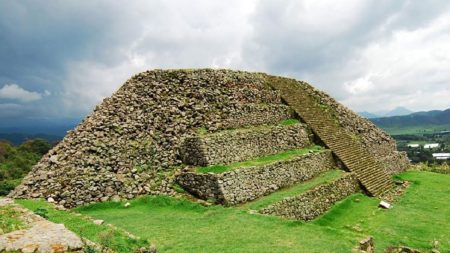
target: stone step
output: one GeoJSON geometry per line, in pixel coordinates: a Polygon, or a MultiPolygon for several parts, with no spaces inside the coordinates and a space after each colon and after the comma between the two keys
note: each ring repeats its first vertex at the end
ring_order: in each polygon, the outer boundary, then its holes
{"type": "Polygon", "coordinates": [[[299,195],[315,187],[325,183],[331,182],[339,178],[347,172],[340,169],[333,169],[320,174],[313,178],[307,181],[301,182],[285,188],[279,190],[267,195],[254,200],[240,206],[240,208],[251,210],[253,212],[257,211],[282,200],[289,197],[294,197],[299,195]]]}
{"type": "Polygon", "coordinates": [[[176,178],[176,182],[188,192],[201,199],[207,200],[211,200],[218,204],[233,205],[247,202],[289,186],[311,179],[324,172],[336,168],[336,163],[330,150],[324,150],[316,152],[299,155],[285,160],[281,160],[255,166],[240,167],[232,170],[219,173],[201,173],[192,168],[179,174],[176,178]]]}
{"type": "Polygon", "coordinates": [[[306,125],[299,123],[289,125],[274,125],[223,131],[210,134],[198,135],[184,138],[180,148],[180,155],[183,162],[188,165],[205,166],[216,164],[226,164],[249,160],[257,157],[274,154],[287,150],[307,147],[312,145],[312,134],[306,125]]]}
{"type": "Polygon", "coordinates": [[[313,219],[324,213],[332,207],[337,202],[361,190],[360,189],[358,181],[354,173],[345,173],[342,177],[331,182],[322,184],[313,188],[306,192],[299,194],[301,195],[286,198],[262,209],[258,211],[263,214],[279,216],[289,219],[302,220],[308,221],[313,219]]]}
{"type": "Polygon", "coordinates": [[[294,110],[321,140],[325,145],[333,151],[335,155],[339,158],[349,171],[352,171],[370,195],[377,196],[381,194],[393,185],[392,179],[387,175],[382,167],[368,151],[363,147],[359,141],[345,131],[335,120],[333,114],[322,109],[318,103],[306,92],[300,86],[297,81],[293,80],[288,81],[279,79],[276,77],[270,77],[268,84],[280,92],[281,96],[287,104],[291,106],[294,110]]]}

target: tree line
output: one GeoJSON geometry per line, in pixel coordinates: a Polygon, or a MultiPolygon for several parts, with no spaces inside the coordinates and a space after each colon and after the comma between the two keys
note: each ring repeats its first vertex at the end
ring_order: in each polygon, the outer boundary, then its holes
{"type": "Polygon", "coordinates": [[[16,147],[8,141],[0,140],[0,195],[6,195],[20,183],[22,179],[41,158],[45,154],[53,147],[47,140],[41,139],[31,139],[26,141],[16,147]]]}

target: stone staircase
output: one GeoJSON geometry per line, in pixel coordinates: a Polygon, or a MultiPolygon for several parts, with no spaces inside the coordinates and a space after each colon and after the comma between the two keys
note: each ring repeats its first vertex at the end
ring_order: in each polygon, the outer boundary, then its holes
{"type": "Polygon", "coordinates": [[[269,83],[274,89],[279,91],[281,96],[285,101],[313,131],[321,140],[343,163],[348,170],[355,173],[356,177],[369,194],[373,196],[379,196],[393,187],[393,182],[389,175],[386,174],[381,166],[374,158],[355,138],[350,135],[337,123],[332,114],[328,112],[323,108],[298,85],[297,81],[271,77],[269,83]]]}

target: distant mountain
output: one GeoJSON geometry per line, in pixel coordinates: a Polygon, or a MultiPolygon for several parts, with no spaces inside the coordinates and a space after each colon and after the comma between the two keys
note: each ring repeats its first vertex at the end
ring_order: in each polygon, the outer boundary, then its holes
{"type": "Polygon", "coordinates": [[[35,134],[15,133],[0,133],[0,140],[6,140],[13,144],[14,145],[19,145],[30,139],[38,139],[36,138],[44,139],[51,143],[55,143],[61,140],[64,136],[59,135],[61,136],[42,134],[35,134]]]}
{"type": "Polygon", "coordinates": [[[386,128],[395,127],[423,126],[438,125],[443,125],[450,124],[450,109],[442,111],[435,110],[426,112],[418,112],[403,116],[383,117],[379,118],[375,118],[369,119],[373,122],[380,127],[386,128]]]}
{"type": "Polygon", "coordinates": [[[41,138],[48,140],[49,142],[53,142],[61,140],[65,136],[67,132],[75,127],[82,120],[78,119],[68,119],[64,118],[44,119],[26,119],[4,120],[0,119],[0,139],[7,140],[16,145],[20,144],[24,141],[28,139],[41,138]]]}
{"type": "Polygon", "coordinates": [[[396,108],[390,111],[386,111],[370,112],[365,111],[361,112],[359,112],[360,115],[366,118],[372,119],[373,118],[389,117],[396,116],[401,116],[408,115],[414,113],[414,112],[404,107],[396,107],[396,108]]]}
{"type": "Polygon", "coordinates": [[[401,116],[408,115],[414,113],[414,112],[404,107],[396,107],[396,108],[382,115],[384,117],[401,116]]]}
{"type": "Polygon", "coordinates": [[[376,118],[380,117],[380,116],[374,113],[368,112],[366,111],[362,111],[364,112],[359,112],[358,114],[363,117],[370,119],[372,118],[376,118]]]}

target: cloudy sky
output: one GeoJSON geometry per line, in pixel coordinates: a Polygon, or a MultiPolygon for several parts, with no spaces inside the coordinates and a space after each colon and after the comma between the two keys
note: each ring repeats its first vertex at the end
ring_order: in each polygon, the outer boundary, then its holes
{"type": "Polygon", "coordinates": [[[450,0],[339,0],[289,0],[285,1],[265,0],[192,1],[180,0],[104,1],[0,0],[0,121],[22,118],[79,118],[87,115],[102,98],[108,96],[133,74],[152,68],[189,68],[206,67],[240,69],[288,76],[307,81],[330,94],[355,111],[381,111],[403,106],[415,111],[450,108],[450,0]]]}

